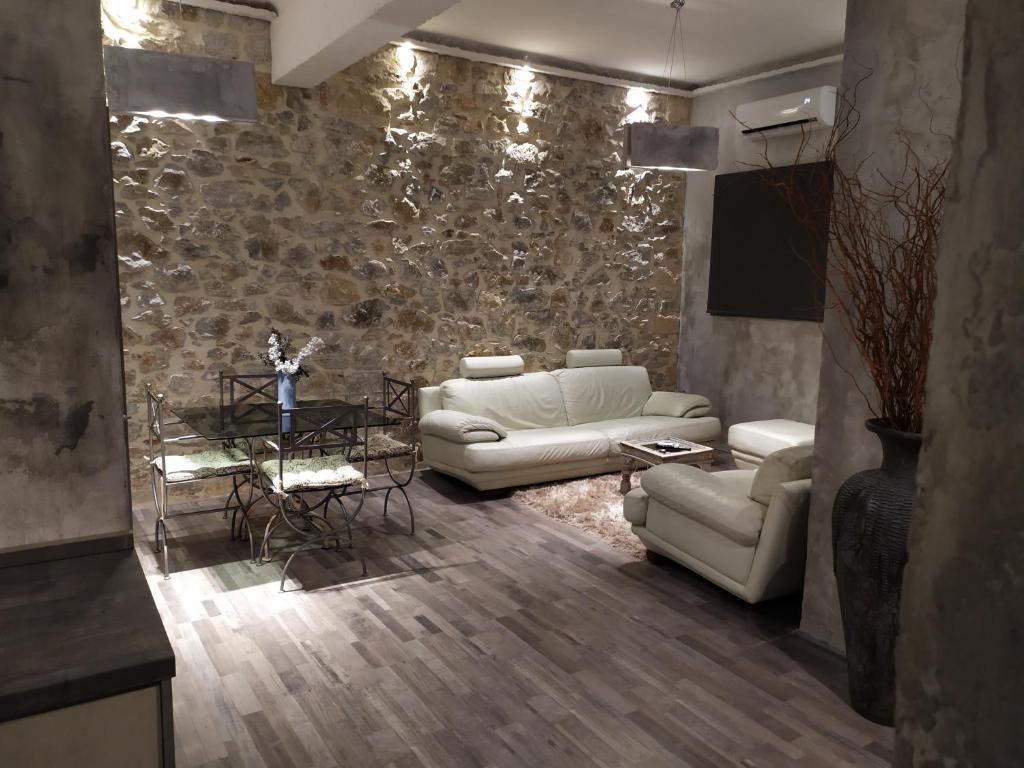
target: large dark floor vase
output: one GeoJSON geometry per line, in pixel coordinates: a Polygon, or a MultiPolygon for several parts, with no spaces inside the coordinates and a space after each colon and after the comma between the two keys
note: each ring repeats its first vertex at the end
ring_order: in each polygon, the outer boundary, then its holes
{"type": "Polygon", "coordinates": [[[907,560],[907,544],[912,508],[916,491],[916,472],[921,442],[920,435],[901,432],[888,428],[883,420],[873,419],[866,423],[867,429],[878,436],[883,450],[882,467],[854,474],[840,487],[833,509],[833,541],[834,565],[843,622],[852,706],[861,715],[877,723],[892,725],[894,717],[895,657],[903,571],[907,560]]]}

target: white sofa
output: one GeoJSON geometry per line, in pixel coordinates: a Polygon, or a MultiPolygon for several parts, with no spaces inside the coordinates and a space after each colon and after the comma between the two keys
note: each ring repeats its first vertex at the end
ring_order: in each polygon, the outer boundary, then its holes
{"type": "Polygon", "coordinates": [[[690,466],[666,464],[649,469],[641,476],[641,485],[624,498],[623,515],[649,550],[673,559],[730,592],[751,603],[801,590],[803,582],[813,446],[797,446],[771,453],[756,470],[733,470],[708,474],[690,466]]]}
{"type": "Polygon", "coordinates": [[[624,366],[620,350],[574,350],[567,355],[567,368],[548,372],[523,373],[523,360],[519,355],[463,359],[459,367],[462,377],[418,390],[423,461],[435,470],[461,479],[481,491],[617,471],[623,466],[618,449],[618,440],[671,436],[702,443],[720,437],[720,420],[710,415],[710,402],[703,396],[672,392],[653,392],[645,367],[624,366]]]}

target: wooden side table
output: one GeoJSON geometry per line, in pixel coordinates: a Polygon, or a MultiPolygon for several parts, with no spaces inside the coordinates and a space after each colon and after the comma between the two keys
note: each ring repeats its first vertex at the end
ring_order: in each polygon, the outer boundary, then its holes
{"type": "Polygon", "coordinates": [[[620,487],[620,492],[624,495],[631,490],[631,477],[633,472],[642,465],[653,466],[668,463],[673,463],[694,465],[705,471],[709,471],[712,464],[714,449],[707,446],[676,438],[655,438],[642,441],[619,441],[619,450],[624,459],[620,487]],[[659,448],[658,443],[671,443],[672,447],[659,448]]]}

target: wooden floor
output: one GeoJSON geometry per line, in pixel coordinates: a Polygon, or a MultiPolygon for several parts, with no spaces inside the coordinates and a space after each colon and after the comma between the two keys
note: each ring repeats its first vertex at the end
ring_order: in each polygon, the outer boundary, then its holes
{"type": "Polygon", "coordinates": [[[386,533],[372,533],[354,549],[367,557],[368,579],[348,553],[320,552],[301,558],[289,593],[278,593],[279,564],[249,565],[247,545],[229,541],[220,515],[201,515],[170,522],[173,578],[163,581],[153,556],[151,515],[137,514],[139,552],[177,657],[174,703],[178,766],[341,766],[411,768],[582,766],[888,766],[893,732],[862,720],[844,704],[842,663],[794,635],[799,601],[783,600],[752,608],[676,566],[633,561],[594,538],[521,507],[499,494],[482,495],[428,471],[413,482],[418,528],[414,538],[400,532],[405,516],[380,521],[386,533]]]}

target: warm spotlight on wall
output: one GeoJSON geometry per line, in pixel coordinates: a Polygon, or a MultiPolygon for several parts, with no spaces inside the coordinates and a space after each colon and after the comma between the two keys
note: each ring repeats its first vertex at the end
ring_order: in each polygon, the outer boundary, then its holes
{"type": "Polygon", "coordinates": [[[406,42],[396,48],[395,55],[399,68],[399,72],[404,78],[414,73],[417,65],[417,59],[416,54],[410,43],[406,42]]]}

